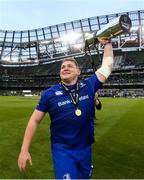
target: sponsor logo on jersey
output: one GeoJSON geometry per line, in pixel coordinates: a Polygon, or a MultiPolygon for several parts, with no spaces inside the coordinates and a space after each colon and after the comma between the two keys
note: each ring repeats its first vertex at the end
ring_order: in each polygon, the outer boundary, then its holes
{"type": "MultiPolygon", "coordinates": [[[[58,102],[58,106],[60,107],[64,105],[72,103],[72,100],[65,100],[67,101],[58,102]]],[[[83,101],[84,100],[89,99],[88,93],[87,95],[79,97],[79,101],[83,101]]]]}

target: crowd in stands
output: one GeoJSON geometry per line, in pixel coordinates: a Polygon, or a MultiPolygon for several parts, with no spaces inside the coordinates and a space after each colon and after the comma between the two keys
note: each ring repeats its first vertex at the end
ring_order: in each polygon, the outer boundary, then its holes
{"type": "Polygon", "coordinates": [[[134,97],[132,98],[139,97],[143,97],[144,99],[144,88],[136,89],[137,88],[133,89],[135,88],[131,89],[103,89],[99,90],[99,96],[102,97],[114,97],[112,98],[121,97],[126,98],[131,97],[129,98],[134,97]]]}
{"type": "MultiPolygon", "coordinates": [[[[59,82],[59,75],[60,61],[56,62],[55,62],[47,64],[43,64],[35,66],[28,66],[12,67],[8,67],[0,66],[0,88],[3,89],[30,89],[28,88],[37,89],[45,89],[59,82]]],[[[132,88],[136,85],[139,89],[140,88],[144,86],[144,60],[142,54],[140,56],[139,55],[137,60],[133,58],[137,55],[136,54],[132,56],[120,55],[114,57],[118,60],[116,60],[115,67],[113,72],[106,83],[104,84],[104,88],[111,88],[114,86],[118,88],[116,89],[123,89],[123,86],[128,86],[132,88]],[[141,66],[137,65],[141,64],[141,66]],[[130,68],[125,68],[128,67],[130,68]]],[[[82,57],[78,59],[77,58],[79,65],[80,65],[82,70],[81,77],[81,78],[85,78],[92,74],[93,73],[93,69],[89,57],[82,57]]],[[[95,65],[98,67],[101,62],[99,62],[98,58],[94,57],[95,65]]],[[[107,93],[111,96],[111,93],[107,93]]],[[[128,95],[123,95],[126,96],[128,95]]]]}

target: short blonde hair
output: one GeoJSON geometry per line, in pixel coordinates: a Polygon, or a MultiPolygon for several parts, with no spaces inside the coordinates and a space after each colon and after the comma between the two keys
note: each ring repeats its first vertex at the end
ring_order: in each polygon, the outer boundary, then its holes
{"type": "Polygon", "coordinates": [[[63,60],[61,64],[61,67],[63,63],[67,61],[75,62],[74,63],[78,69],[79,68],[80,68],[78,63],[74,57],[70,57],[63,59],[63,60]]]}

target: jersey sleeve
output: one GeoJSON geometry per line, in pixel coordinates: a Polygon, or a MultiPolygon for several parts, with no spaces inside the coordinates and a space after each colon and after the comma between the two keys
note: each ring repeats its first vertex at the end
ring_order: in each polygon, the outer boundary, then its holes
{"type": "Polygon", "coordinates": [[[97,90],[102,88],[103,83],[99,81],[95,73],[93,75],[87,79],[88,84],[89,84],[92,89],[93,92],[95,93],[97,90]]]}
{"type": "Polygon", "coordinates": [[[49,102],[48,104],[49,100],[49,93],[50,92],[46,91],[41,95],[41,97],[37,106],[36,105],[36,109],[43,112],[47,112],[49,108],[49,102]]]}

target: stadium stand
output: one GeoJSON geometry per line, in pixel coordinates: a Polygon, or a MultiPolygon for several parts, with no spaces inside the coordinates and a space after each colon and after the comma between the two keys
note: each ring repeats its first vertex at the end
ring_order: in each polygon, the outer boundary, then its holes
{"type": "Polygon", "coordinates": [[[30,90],[32,94],[40,94],[45,89],[59,82],[59,69],[62,58],[72,56],[76,58],[82,70],[81,78],[87,77],[93,73],[93,66],[91,60],[92,56],[95,68],[99,67],[101,63],[101,59],[103,51],[103,47],[99,45],[98,47],[100,55],[94,47],[90,49],[90,53],[85,51],[84,47],[84,43],[87,36],[97,31],[112,20],[122,14],[127,14],[131,18],[132,24],[131,31],[127,34],[123,34],[113,39],[112,40],[115,58],[114,63],[114,69],[112,74],[104,85],[104,87],[99,94],[102,96],[125,97],[133,96],[132,97],[140,96],[139,97],[144,96],[144,13],[143,9],[138,11],[126,12],[124,13],[107,15],[79,20],[61,24],[38,29],[23,31],[16,31],[0,30],[0,95],[24,95],[22,90],[30,90]]]}

